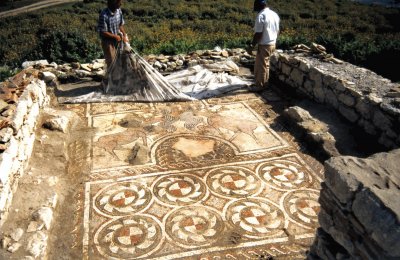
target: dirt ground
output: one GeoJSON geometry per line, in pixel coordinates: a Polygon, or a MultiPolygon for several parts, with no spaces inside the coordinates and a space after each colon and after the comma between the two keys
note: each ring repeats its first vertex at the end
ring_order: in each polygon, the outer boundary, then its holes
{"type": "MultiPolygon", "coordinates": [[[[68,132],[51,131],[38,125],[34,151],[26,174],[22,177],[10,211],[10,217],[2,229],[2,234],[10,234],[18,227],[26,231],[32,217],[32,213],[56,193],[58,198],[48,242],[48,259],[192,259],[217,257],[235,259],[303,259],[314,239],[319,208],[318,200],[320,183],[323,179],[323,166],[308,149],[306,144],[299,142],[279,117],[284,108],[297,102],[311,111],[313,106],[303,102],[291,100],[278,91],[268,90],[260,94],[241,91],[220,97],[195,102],[59,104],[53,93],[51,108],[74,112],[68,132]]],[[[338,127],[344,131],[332,128],[335,136],[348,144],[344,150],[339,147],[345,154],[360,154],[356,140],[349,138],[350,128],[338,127]]],[[[24,259],[29,233],[25,232],[20,241],[22,247],[12,254],[3,249],[0,250],[0,259],[24,259]]],[[[41,122],[47,119],[42,113],[41,122]]],[[[320,120],[325,117],[319,112],[320,120]]]]}

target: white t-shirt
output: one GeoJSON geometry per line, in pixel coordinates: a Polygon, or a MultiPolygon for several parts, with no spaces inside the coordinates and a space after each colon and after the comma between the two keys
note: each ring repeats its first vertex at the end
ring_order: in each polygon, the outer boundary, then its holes
{"type": "Polygon", "coordinates": [[[259,33],[262,32],[262,37],[259,43],[261,45],[272,45],[276,44],[276,40],[278,35],[279,29],[279,25],[280,19],[276,12],[273,11],[268,8],[265,8],[257,14],[257,17],[256,17],[254,29],[255,33],[259,33]]]}

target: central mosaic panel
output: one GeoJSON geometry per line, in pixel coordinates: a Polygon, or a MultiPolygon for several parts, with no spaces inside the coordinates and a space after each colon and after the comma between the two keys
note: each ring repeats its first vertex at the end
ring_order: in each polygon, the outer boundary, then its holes
{"type": "Polygon", "coordinates": [[[225,157],[231,153],[232,157],[236,155],[264,152],[288,147],[287,143],[278,135],[249,107],[244,103],[240,102],[231,104],[215,105],[205,105],[200,102],[171,106],[160,104],[156,106],[143,106],[140,110],[123,111],[119,110],[112,112],[106,106],[102,112],[97,108],[90,117],[90,125],[96,129],[96,134],[93,138],[92,145],[92,169],[96,171],[119,167],[129,167],[133,165],[141,165],[158,164],[156,157],[160,158],[162,167],[163,154],[168,157],[168,164],[181,160],[188,161],[200,161],[225,157]]]}

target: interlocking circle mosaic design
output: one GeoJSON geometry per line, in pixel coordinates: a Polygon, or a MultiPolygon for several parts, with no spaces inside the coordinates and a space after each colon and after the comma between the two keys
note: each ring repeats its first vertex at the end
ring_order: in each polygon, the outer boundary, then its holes
{"type": "Polygon", "coordinates": [[[228,206],[226,212],[226,218],[230,224],[242,230],[245,236],[252,237],[270,237],[281,233],[285,225],[285,218],[283,212],[279,208],[268,201],[263,199],[257,199],[242,199],[235,201],[228,206]]]}
{"type": "Polygon", "coordinates": [[[127,182],[125,183],[118,183],[107,187],[98,193],[95,199],[94,203],[96,208],[107,215],[116,216],[122,216],[138,212],[145,208],[149,204],[151,200],[151,195],[150,191],[146,187],[139,183],[131,182],[127,182]]]}
{"type": "Polygon", "coordinates": [[[101,227],[95,236],[95,242],[99,252],[105,256],[126,259],[132,259],[152,253],[160,243],[162,237],[160,225],[153,217],[147,216],[137,215],[135,216],[123,217],[116,220],[112,220],[101,227]]]}
{"type": "Polygon", "coordinates": [[[289,190],[301,187],[308,185],[310,178],[311,178],[309,174],[301,170],[301,166],[293,162],[287,161],[274,161],[260,164],[257,168],[257,172],[262,179],[268,184],[277,189],[289,190]]]}
{"type": "Polygon", "coordinates": [[[191,206],[177,209],[166,219],[166,232],[172,241],[181,245],[182,246],[191,248],[200,246],[209,245],[215,242],[221,235],[224,229],[223,221],[220,215],[213,210],[206,207],[189,207],[191,206]]]}
{"type": "Polygon", "coordinates": [[[301,224],[306,227],[313,228],[318,227],[318,214],[320,210],[320,204],[318,203],[319,193],[317,190],[300,190],[291,192],[287,193],[283,199],[283,203],[285,210],[289,216],[290,219],[296,223],[301,224]]]}
{"type": "Polygon", "coordinates": [[[163,202],[172,205],[187,205],[195,203],[201,200],[205,197],[206,193],[206,188],[204,183],[198,178],[194,176],[188,175],[173,175],[163,177],[157,180],[154,186],[153,191],[156,197],[163,202]]]}
{"type": "Polygon", "coordinates": [[[257,176],[252,172],[246,168],[242,167],[225,167],[211,170],[207,175],[207,186],[215,193],[227,197],[247,197],[259,193],[262,187],[261,182],[257,176]]]}

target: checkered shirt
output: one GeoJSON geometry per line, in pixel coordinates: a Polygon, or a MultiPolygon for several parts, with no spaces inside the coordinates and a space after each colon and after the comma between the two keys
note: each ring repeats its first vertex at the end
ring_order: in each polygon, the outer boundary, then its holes
{"type": "Polygon", "coordinates": [[[120,30],[119,29],[120,26],[124,24],[124,21],[121,9],[117,9],[113,14],[109,9],[110,8],[106,8],[100,13],[98,23],[97,30],[100,34],[100,36],[102,32],[110,32],[113,34],[118,34],[120,30]]]}

